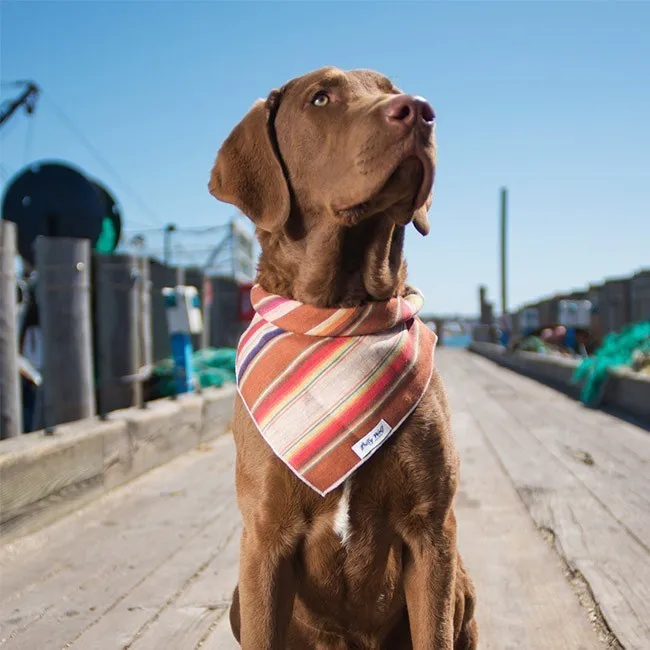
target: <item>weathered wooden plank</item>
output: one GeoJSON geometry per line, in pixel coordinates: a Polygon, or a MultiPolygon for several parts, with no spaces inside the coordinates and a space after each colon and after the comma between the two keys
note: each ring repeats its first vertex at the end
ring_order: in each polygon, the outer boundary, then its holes
{"type": "Polygon", "coordinates": [[[512,380],[518,376],[493,365],[482,377],[493,377],[487,392],[499,403],[578,479],[629,533],[646,548],[650,548],[650,443],[647,432],[628,424],[616,428],[617,420],[611,416],[583,408],[575,403],[562,400],[548,401],[546,392],[554,393],[544,386],[534,390],[524,382],[521,386],[512,380]],[[535,398],[522,400],[522,391],[535,398]],[[511,393],[506,392],[505,387],[513,388],[511,393]]]}
{"type": "MultiPolygon", "coordinates": [[[[225,561],[223,555],[233,538],[238,539],[239,526],[236,517],[230,517],[229,506],[216,510],[206,518],[207,525],[195,531],[192,537],[165,562],[127,593],[94,624],[78,637],[70,647],[74,649],[113,650],[119,641],[119,647],[132,646],[138,649],[144,638],[148,644],[150,638],[158,639],[162,630],[184,629],[188,626],[193,635],[204,623],[206,633],[211,624],[211,616],[205,612],[220,609],[210,603],[189,606],[179,603],[180,597],[206,574],[210,574],[208,580],[216,593],[218,589],[210,570],[214,563],[218,565],[225,561]],[[196,629],[191,623],[192,613],[201,621],[196,629]],[[178,624],[174,623],[174,610],[180,611],[178,624]],[[119,631],[119,638],[115,639],[115,631],[119,631]]],[[[227,606],[227,600],[220,598],[220,608],[227,606]]],[[[181,644],[173,647],[183,648],[191,646],[181,644]]]]}
{"type": "Polygon", "coordinates": [[[126,431],[124,423],[85,421],[61,426],[56,436],[47,437],[35,432],[3,444],[0,460],[0,522],[6,526],[6,522],[24,517],[39,501],[68,487],[79,485],[98,477],[101,481],[104,469],[103,450],[105,437],[118,436],[126,431]]]}
{"type": "Polygon", "coordinates": [[[227,611],[223,611],[225,612],[211,629],[208,636],[204,639],[197,650],[240,650],[240,646],[233,637],[227,611]]]}
{"type": "Polygon", "coordinates": [[[241,528],[240,519],[233,499],[233,506],[229,513],[230,518],[228,524],[234,527],[233,531],[220,552],[213,559],[207,567],[180,595],[176,603],[178,607],[203,607],[216,609],[229,607],[233,591],[238,579],[239,559],[239,551],[241,528]]]}
{"type": "Polygon", "coordinates": [[[210,563],[183,591],[175,601],[162,614],[160,618],[143,636],[142,640],[133,646],[133,650],[142,650],[147,647],[156,650],[162,647],[163,638],[176,640],[176,645],[168,647],[184,648],[194,647],[189,644],[189,639],[195,642],[197,629],[203,632],[197,646],[202,649],[211,647],[223,650],[239,648],[231,632],[228,614],[232,593],[238,578],[240,526],[238,513],[233,512],[231,522],[237,526],[235,530],[219,553],[210,563]]]}
{"type": "MultiPolygon", "coordinates": [[[[230,628],[228,613],[233,589],[238,577],[239,541],[241,528],[233,497],[232,509],[229,513],[228,523],[234,528],[225,544],[206,567],[191,581],[187,584],[178,596],[160,615],[133,645],[132,650],[159,650],[163,648],[197,648],[203,649],[213,647],[222,650],[235,650],[240,647],[235,641],[230,628]]],[[[100,646],[91,646],[98,650],[102,650],[100,646]]]]}
{"type": "Polygon", "coordinates": [[[500,467],[498,460],[482,438],[479,426],[474,417],[452,397],[454,431],[462,460],[460,489],[456,502],[460,548],[469,571],[477,586],[477,610],[482,650],[593,650],[604,648],[566,580],[560,560],[542,538],[500,467]]]}
{"type": "Polygon", "coordinates": [[[8,640],[6,648],[38,648],[45,638],[55,647],[62,647],[96,624],[131,591],[171,560],[189,539],[233,504],[232,450],[227,439],[215,441],[213,453],[193,452],[102,499],[86,510],[56,524],[51,529],[25,539],[0,559],[3,582],[0,607],[0,620],[8,640]]]}
{"type": "Polygon", "coordinates": [[[554,455],[494,397],[498,391],[489,392],[475,379],[477,372],[465,373],[463,391],[467,405],[496,453],[539,528],[554,532],[556,547],[572,570],[578,573],[588,582],[608,624],[626,650],[646,650],[650,641],[650,563],[647,549],[630,535],[618,521],[554,455]]]}
{"type": "Polygon", "coordinates": [[[225,609],[216,610],[202,607],[167,608],[152,624],[143,637],[138,638],[128,650],[160,650],[164,648],[194,650],[206,636],[210,630],[225,614],[225,609]]]}
{"type": "MultiPolygon", "coordinates": [[[[227,614],[230,595],[237,578],[239,519],[235,502],[233,472],[234,447],[231,438],[223,438],[199,451],[194,451],[125,485],[46,529],[1,549],[0,624],[6,648],[57,650],[71,644],[80,650],[147,649],[236,650],[227,614]]],[[[558,548],[585,577],[595,571],[590,583],[595,595],[610,590],[607,606],[617,608],[618,624],[629,637],[635,631],[626,617],[632,608],[638,621],[649,621],[637,582],[646,579],[640,555],[635,576],[620,571],[621,553],[630,558],[628,546],[618,538],[623,529],[568,467],[554,455],[549,434],[533,427],[558,426],[553,417],[544,419],[544,410],[553,409],[554,400],[497,380],[457,351],[441,350],[436,358],[449,388],[462,467],[457,509],[461,550],[477,587],[482,650],[596,650],[603,647],[563,575],[563,564],[538,533],[525,506],[529,507],[537,524],[554,531],[558,548]],[[603,542],[592,538],[604,521],[614,529],[604,531],[603,542]],[[507,410],[514,399],[531,405],[507,410]],[[526,506],[512,487],[514,482],[526,506]]],[[[561,405],[576,429],[578,404],[561,405]]],[[[616,448],[612,448],[612,464],[619,463],[616,448]]],[[[614,419],[605,425],[615,431],[614,419]]],[[[627,650],[643,646],[628,644],[627,650]]]]}
{"type": "Polygon", "coordinates": [[[115,412],[113,416],[116,420],[127,420],[129,453],[117,447],[114,452],[115,462],[108,473],[107,480],[111,487],[118,485],[126,480],[172,459],[187,450],[200,444],[203,425],[202,411],[204,402],[199,395],[188,394],[175,401],[158,401],[155,409],[141,409],[133,408],[115,412]]]}
{"type": "Polygon", "coordinates": [[[23,425],[18,352],[18,326],[16,298],[16,266],[17,244],[17,225],[3,218],[0,222],[0,414],[0,440],[20,436],[23,431],[23,425]]]}
{"type": "Polygon", "coordinates": [[[628,452],[632,453],[632,458],[639,460],[644,464],[637,468],[644,473],[650,464],[650,448],[646,431],[635,425],[603,411],[583,407],[579,402],[535,380],[505,369],[490,361],[477,355],[467,355],[457,360],[459,365],[464,369],[465,374],[471,376],[483,387],[492,387],[495,380],[502,384],[506,384],[515,389],[516,394],[529,397],[529,402],[539,407],[543,405],[552,407],[552,411],[545,411],[545,417],[551,417],[560,413],[566,418],[594,428],[603,435],[598,437],[607,440],[611,438],[621,444],[613,449],[618,460],[628,452]]]}
{"type": "Polygon", "coordinates": [[[130,409],[113,413],[109,421],[98,422],[91,419],[58,426],[54,436],[44,436],[37,432],[4,441],[0,450],[0,545],[37,530],[121,484],[224,432],[229,425],[235,391],[231,385],[197,395],[185,395],[174,401],[160,400],[150,403],[146,410],[130,409]]]}

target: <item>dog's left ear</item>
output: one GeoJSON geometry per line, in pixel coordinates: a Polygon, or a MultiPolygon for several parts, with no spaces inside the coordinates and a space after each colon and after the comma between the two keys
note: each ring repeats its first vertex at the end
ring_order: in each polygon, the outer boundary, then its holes
{"type": "Polygon", "coordinates": [[[415,212],[413,218],[413,223],[417,231],[424,236],[428,235],[430,231],[430,226],[428,216],[428,212],[432,203],[432,193],[431,193],[424,205],[415,212]]]}

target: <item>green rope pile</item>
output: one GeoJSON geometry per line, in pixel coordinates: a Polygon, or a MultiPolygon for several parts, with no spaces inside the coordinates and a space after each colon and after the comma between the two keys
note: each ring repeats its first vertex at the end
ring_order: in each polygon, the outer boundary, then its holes
{"type": "MultiPolygon", "coordinates": [[[[206,348],[194,352],[192,359],[193,370],[201,388],[214,387],[219,387],[226,383],[235,383],[236,379],[235,372],[235,366],[236,350],[231,348],[206,348]]],[[[176,393],[176,386],[173,378],[174,362],[171,358],[163,360],[155,365],[152,374],[152,398],[170,397],[176,393]]]]}
{"type": "Polygon", "coordinates": [[[640,355],[650,354],[650,320],[627,325],[619,332],[610,333],[604,338],[601,346],[592,357],[587,358],[576,368],[572,380],[575,385],[584,382],[581,393],[581,401],[588,406],[598,406],[602,399],[609,371],[615,368],[623,366],[633,366],[640,355]]]}
{"type": "Polygon", "coordinates": [[[524,338],[524,339],[517,343],[516,349],[522,351],[528,352],[545,353],[546,351],[546,347],[544,343],[540,337],[536,336],[528,336],[524,338]]]}

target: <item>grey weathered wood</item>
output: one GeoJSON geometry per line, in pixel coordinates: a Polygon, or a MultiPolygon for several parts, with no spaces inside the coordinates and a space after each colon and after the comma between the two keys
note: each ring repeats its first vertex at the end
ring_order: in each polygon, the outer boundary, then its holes
{"type": "Polygon", "coordinates": [[[153,364],[152,312],[152,303],[151,298],[152,287],[149,258],[142,257],[140,261],[141,283],[140,287],[141,331],[141,335],[142,343],[141,348],[142,366],[148,368],[153,364]]]}
{"type": "MultiPolygon", "coordinates": [[[[0,625],[7,650],[72,647],[76,650],[112,650],[129,646],[136,650],[171,648],[175,650],[236,650],[227,614],[230,595],[237,578],[239,523],[234,487],[234,446],[231,437],[223,437],[110,492],[71,517],[0,549],[0,625]]],[[[445,348],[436,357],[450,392],[457,442],[461,457],[461,488],[456,503],[461,550],[477,587],[481,650],[596,650],[604,647],[588,622],[597,612],[583,611],[563,575],[563,564],[537,530],[512,483],[520,485],[522,471],[535,481],[534,464],[546,465],[549,456],[555,464],[553,495],[555,510],[586,506],[586,514],[575,513],[580,526],[594,516],[594,499],[585,503],[575,488],[573,475],[542,446],[488,391],[491,380],[487,372],[467,363],[462,352],[445,348]],[[524,439],[516,453],[523,470],[512,469],[511,453],[492,441],[496,427],[504,425],[510,446],[524,439]],[[475,405],[477,399],[489,402],[484,409],[475,405]]],[[[129,436],[111,450],[120,471],[127,471],[128,457],[122,458],[123,444],[141,449],[142,457],[133,464],[146,469],[148,453],[165,453],[170,440],[145,433],[146,412],[132,410],[144,427],[138,434],[136,422],[129,420],[129,436]]],[[[558,544],[581,533],[572,519],[563,516],[562,525],[554,527],[558,544]]],[[[195,416],[189,413],[185,424],[169,412],[169,425],[157,420],[159,428],[191,427],[195,416]]],[[[626,552],[624,547],[613,545],[611,554],[626,552]]],[[[503,384],[492,383],[493,390],[504,390],[503,384]]],[[[219,405],[202,406],[207,414],[219,405]]],[[[588,544],[592,544],[593,527],[588,530],[588,544]]],[[[604,565],[607,571],[613,568],[609,558],[604,565]]]]}
{"type": "Polygon", "coordinates": [[[0,219],[0,440],[17,436],[22,433],[21,386],[18,364],[18,343],[16,297],[16,273],[15,275],[17,229],[15,223],[0,219]]]}
{"type": "MultiPolygon", "coordinates": [[[[178,644],[171,644],[167,647],[193,648],[201,637],[207,632],[214,619],[220,617],[227,603],[214,606],[212,602],[188,603],[182,601],[184,594],[205,577],[209,578],[215,592],[219,592],[219,583],[210,569],[215,562],[221,563],[221,557],[224,549],[239,532],[238,520],[224,521],[227,504],[221,504],[206,516],[204,520],[189,528],[183,541],[168,559],[142,580],[97,621],[81,634],[71,647],[75,650],[90,648],[94,650],[114,650],[114,631],[119,630],[121,647],[130,643],[136,648],[150,647],[155,648],[164,647],[164,638],[180,637],[178,644]],[[194,639],[195,644],[184,644],[191,635],[194,639]]],[[[186,495],[168,498],[187,502],[186,495]]]]}
{"type": "Polygon", "coordinates": [[[144,636],[136,640],[131,647],[134,650],[159,650],[163,648],[185,648],[194,650],[209,632],[211,628],[224,614],[224,610],[218,611],[202,607],[191,607],[187,608],[166,608],[144,636]]]}
{"type": "MultiPolygon", "coordinates": [[[[143,324],[142,301],[142,265],[140,259],[136,257],[133,261],[132,275],[133,279],[133,290],[131,296],[132,303],[131,308],[130,330],[131,350],[132,357],[131,364],[137,374],[141,367],[143,358],[142,347],[143,342],[142,335],[143,324]]],[[[144,395],[142,382],[136,379],[132,384],[133,405],[138,408],[143,408],[144,404],[144,395]]]]}
{"type": "Polygon", "coordinates": [[[36,267],[38,275],[38,291],[39,314],[43,340],[43,368],[44,412],[46,427],[94,416],[95,412],[95,397],[92,352],[92,335],[90,293],[90,245],[88,240],[39,237],[36,241],[36,267]]]}
{"type": "MultiPolygon", "coordinates": [[[[503,347],[495,344],[475,341],[471,345],[471,349],[478,354],[492,360],[505,367],[547,383],[574,397],[579,398],[582,388],[571,380],[580,360],[569,357],[546,355],[530,352],[507,353],[503,347]]],[[[625,368],[612,370],[608,373],[607,380],[603,385],[600,405],[614,408],[645,423],[650,423],[650,378],[625,368]]]]}
{"type": "Polygon", "coordinates": [[[462,461],[460,490],[457,495],[456,508],[459,530],[459,545],[467,567],[478,589],[478,603],[477,608],[482,650],[499,650],[520,648],[528,650],[594,650],[604,648],[565,578],[561,563],[551,548],[545,544],[501,468],[498,459],[483,439],[480,425],[460,399],[452,397],[453,423],[462,461]]]}
{"type": "Polygon", "coordinates": [[[637,427],[622,423],[612,416],[581,407],[572,401],[531,380],[523,380],[514,373],[504,371],[484,359],[475,356],[470,362],[481,370],[481,377],[489,377],[490,384],[501,388],[490,393],[527,430],[573,475],[603,504],[630,534],[646,547],[650,548],[650,447],[647,432],[637,427]],[[522,399],[522,395],[529,396],[533,399],[522,399]],[[512,388],[509,393],[504,387],[512,388]]]}
{"type": "Polygon", "coordinates": [[[222,536],[223,541],[219,547],[218,552],[206,567],[179,596],[177,603],[178,607],[205,607],[217,610],[230,607],[233,591],[238,581],[239,565],[239,556],[241,529],[240,516],[234,515],[226,528],[230,536],[222,536]]]}
{"type": "Polygon", "coordinates": [[[99,382],[98,391],[98,410],[103,414],[117,409],[129,407],[133,404],[133,387],[122,378],[137,374],[138,368],[134,359],[132,328],[127,326],[131,321],[134,302],[133,294],[137,289],[133,276],[133,269],[136,264],[136,258],[132,255],[110,255],[94,254],[94,279],[96,307],[95,311],[97,338],[96,337],[99,382]]]}
{"type": "Polygon", "coordinates": [[[48,523],[64,508],[75,505],[84,494],[86,501],[101,490],[104,470],[104,448],[112,438],[126,436],[126,422],[97,422],[92,420],[60,426],[57,436],[43,438],[39,433],[27,434],[20,439],[25,445],[3,445],[0,455],[0,541],[3,542],[32,527],[35,518],[41,526],[48,523]]]}
{"type": "Polygon", "coordinates": [[[228,613],[226,610],[211,630],[209,634],[205,639],[199,650],[240,650],[240,646],[236,641],[232,634],[228,613]]]}
{"type": "Polygon", "coordinates": [[[33,433],[4,441],[0,447],[0,543],[5,543],[45,525],[78,508],[92,499],[187,451],[224,433],[229,427],[235,390],[233,386],[205,390],[201,395],[185,395],[176,401],[156,400],[146,411],[135,408],[114,412],[106,422],[89,419],[59,426],[54,436],[33,433]]]}
{"type": "Polygon", "coordinates": [[[233,513],[234,496],[233,457],[228,439],[221,438],[209,449],[194,451],[176,460],[167,468],[161,468],[146,475],[142,479],[100,499],[95,506],[9,547],[5,547],[0,557],[0,568],[3,578],[0,593],[0,624],[9,640],[3,648],[31,650],[36,647],[60,648],[76,643],[75,648],[106,650],[121,647],[137,637],[154,622],[160,612],[203,566],[209,563],[239,524],[233,513]]]}
{"type": "MultiPolygon", "coordinates": [[[[512,380],[506,385],[498,381],[498,376],[509,371],[500,368],[487,378],[471,360],[459,358],[454,366],[447,369],[456,382],[463,381],[463,392],[470,412],[474,416],[539,528],[553,534],[556,548],[572,572],[587,582],[608,626],[627,650],[646,650],[650,641],[650,557],[647,547],[630,532],[594,492],[590,491],[585,484],[545,443],[538,428],[546,422],[553,426],[552,402],[544,409],[538,409],[534,400],[512,380]]],[[[583,412],[583,406],[573,402],[574,415],[583,412]]],[[[628,475],[628,486],[632,490],[636,478],[628,475]]],[[[556,441],[562,432],[556,430],[552,437],[556,441]]],[[[590,417],[609,417],[591,412],[590,417]]],[[[580,435],[589,436],[589,427],[580,435]]],[[[620,495],[620,484],[614,492],[620,495]]]]}
{"type": "Polygon", "coordinates": [[[633,445],[635,453],[650,461],[650,450],[645,433],[639,426],[627,422],[615,416],[597,409],[584,408],[570,397],[551,389],[534,379],[510,370],[504,372],[500,366],[493,363],[487,358],[477,355],[463,356],[460,366],[464,368],[464,372],[472,376],[481,386],[488,387],[492,386],[495,380],[500,383],[507,384],[523,397],[529,398],[531,403],[543,408],[550,407],[545,412],[547,417],[553,417],[555,413],[561,413],[563,417],[582,423],[585,427],[597,429],[600,437],[617,437],[619,430],[631,435],[626,435],[624,446],[615,450],[618,455],[626,445],[633,445]]]}
{"type": "Polygon", "coordinates": [[[132,382],[133,398],[133,404],[139,408],[144,408],[144,388],[143,383],[152,365],[152,338],[151,287],[149,259],[144,257],[137,257],[133,259],[134,263],[132,271],[133,281],[133,288],[130,326],[132,346],[132,365],[136,374],[132,382]]]}

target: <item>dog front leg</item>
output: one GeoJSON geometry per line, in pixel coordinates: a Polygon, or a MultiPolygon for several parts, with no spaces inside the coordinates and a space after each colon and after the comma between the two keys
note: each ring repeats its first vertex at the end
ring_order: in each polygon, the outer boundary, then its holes
{"type": "Polygon", "coordinates": [[[286,646],[287,631],[291,620],[295,591],[293,564],[293,549],[286,545],[280,546],[272,542],[270,536],[265,539],[258,533],[249,532],[244,528],[241,545],[239,595],[241,630],[241,650],[285,650],[286,646]]]}
{"type": "Polygon", "coordinates": [[[456,524],[453,512],[449,511],[447,519],[442,527],[426,526],[419,534],[406,537],[406,555],[404,565],[404,587],[413,647],[413,650],[454,650],[454,618],[457,562],[456,553],[456,524]]]}

